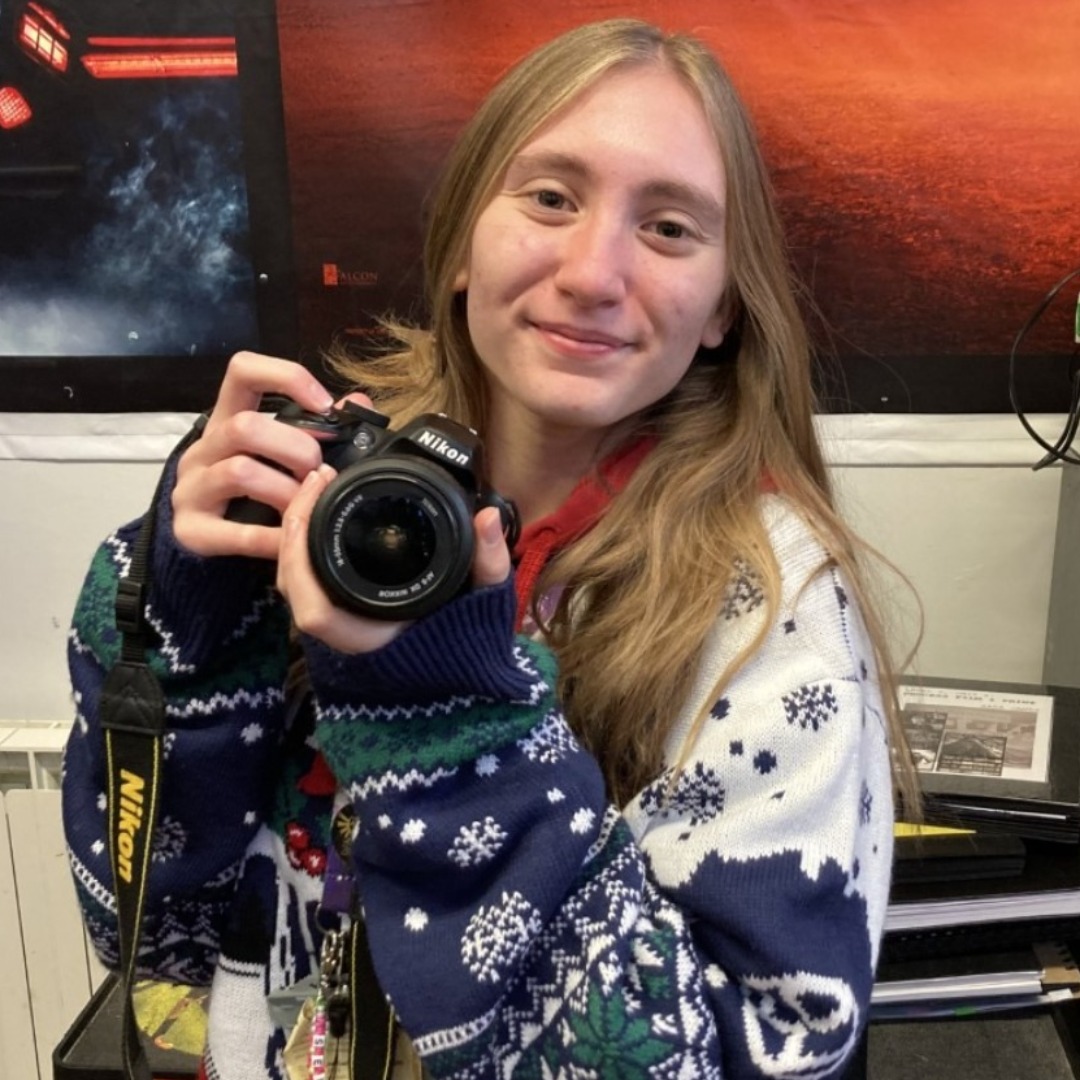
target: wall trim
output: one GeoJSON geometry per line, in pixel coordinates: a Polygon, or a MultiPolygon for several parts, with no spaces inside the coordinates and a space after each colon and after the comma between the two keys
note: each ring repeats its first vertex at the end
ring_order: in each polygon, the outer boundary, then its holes
{"type": "MultiPolygon", "coordinates": [[[[940,414],[906,415],[884,414],[831,414],[818,417],[818,428],[827,460],[837,466],[1017,467],[1031,469],[1043,458],[1045,452],[1029,436],[1016,416],[1009,414],[940,414]]],[[[1054,444],[1065,427],[1066,419],[1063,415],[1043,414],[1026,418],[1044,440],[1054,444]]]]}
{"type": "MultiPolygon", "coordinates": [[[[1042,458],[1042,450],[1032,441],[1016,417],[1010,414],[903,415],[899,414],[827,414],[816,418],[827,460],[834,466],[907,466],[1032,467],[1042,458]]],[[[195,419],[194,413],[53,414],[49,413],[0,413],[0,461],[162,462],[195,419]]],[[[1027,418],[1045,440],[1053,443],[1065,426],[1065,416],[1044,414],[1027,418]]]]}

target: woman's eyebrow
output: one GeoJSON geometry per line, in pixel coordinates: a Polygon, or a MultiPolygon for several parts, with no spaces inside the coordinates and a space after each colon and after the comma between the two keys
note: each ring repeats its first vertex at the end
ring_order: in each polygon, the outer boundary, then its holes
{"type": "Polygon", "coordinates": [[[675,179],[661,179],[647,183],[643,189],[643,193],[647,198],[663,200],[684,207],[705,227],[718,230],[722,227],[725,217],[725,207],[723,201],[710,191],[697,185],[675,179]]]}
{"type": "Polygon", "coordinates": [[[586,178],[589,174],[589,169],[583,160],[575,155],[554,151],[541,151],[539,152],[522,152],[512,159],[507,169],[506,178],[508,183],[512,184],[533,175],[542,174],[568,175],[575,178],[586,178]]]}
{"type": "MultiPolygon", "coordinates": [[[[673,178],[659,178],[642,185],[641,195],[648,199],[662,199],[684,207],[707,227],[720,229],[724,223],[725,211],[724,202],[713,193],[697,185],[673,178]]],[[[522,152],[510,162],[506,174],[506,182],[510,188],[536,175],[560,176],[584,180],[590,177],[591,171],[587,163],[578,156],[557,151],[522,152]]]]}

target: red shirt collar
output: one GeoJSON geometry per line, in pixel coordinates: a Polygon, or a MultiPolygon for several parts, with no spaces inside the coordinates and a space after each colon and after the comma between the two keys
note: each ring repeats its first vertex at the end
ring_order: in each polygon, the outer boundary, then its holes
{"type": "Polygon", "coordinates": [[[523,529],[512,554],[517,568],[516,585],[518,604],[518,623],[520,627],[528,610],[537,578],[552,555],[590,530],[596,523],[614,496],[623,490],[640,464],[655,445],[656,438],[645,436],[614,452],[580,480],[562,505],[552,513],[528,525],[523,529]]]}

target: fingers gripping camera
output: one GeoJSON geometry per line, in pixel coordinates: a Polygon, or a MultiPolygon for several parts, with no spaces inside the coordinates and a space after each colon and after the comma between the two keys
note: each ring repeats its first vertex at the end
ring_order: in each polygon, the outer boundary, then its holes
{"type": "MultiPolygon", "coordinates": [[[[314,571],[329,596],[341,606],[366,616],[390,620],[418,619],[467,589],[474,552],[473,516],[486,505],[498,507],[508,545],[513,546],[520,526],[515,506],[483,483],[482,445],[475,432],[441,415],[422,415],[395,432],[389,429],[387,416],[350,402],[325,414],[314,414],[289,404],[275,419],[309,431],[321,442],[324,460],[339,472],[317,501],[309,528],[309,549],[314,571]]],[[[231,519],[266,523],[270,510],[248,500],[237,500],[226,515],[231,519]]]]}

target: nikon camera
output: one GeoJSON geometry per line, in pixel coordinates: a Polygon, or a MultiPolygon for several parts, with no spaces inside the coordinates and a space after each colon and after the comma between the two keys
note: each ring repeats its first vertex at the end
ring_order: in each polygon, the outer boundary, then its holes
{"type": "MultiPolygon", "coordinates": [[[[467,589],[474,552],[473,516],[484,506],[498,507],[508,545],[513,547],[520,526],[514,504],[484,485],[481,441],[475,432],[441,415],[423,414],[397,431],[390,430],[387,416],[349,402],[324,414],[310,413],[291,403],[278,412],[276,420],[311,432],[322,445],[323,459],[339,473],[316,502],[309,529],[309,548],[314,571],[329,596],[339,605],[361,615],[388,620],[411,620],[424,616],[467,589]]],[[[226,513],[230,519],[266,524],[278,521],[271,509],[248,499],[236,499],[226,513]]]]}

